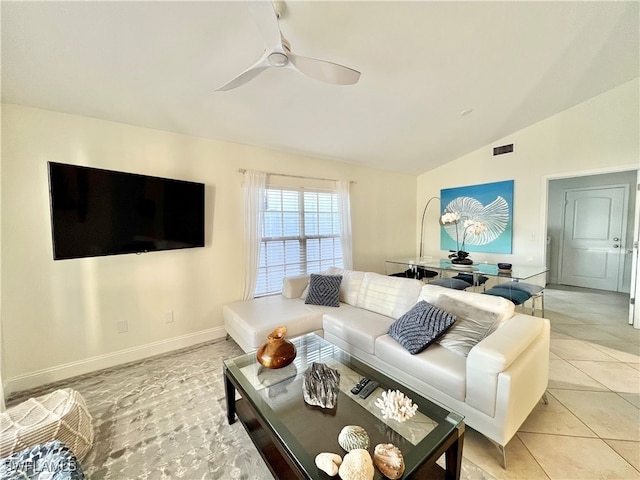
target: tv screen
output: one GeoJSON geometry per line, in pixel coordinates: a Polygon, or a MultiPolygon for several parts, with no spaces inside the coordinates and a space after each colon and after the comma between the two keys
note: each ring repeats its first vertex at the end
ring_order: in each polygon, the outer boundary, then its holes
{"type": "Polygon", "coordinates": [[[199,247],[204,247],[204,184],[200,183],[49,162],[49,180],[54,260],[199,247]]]}

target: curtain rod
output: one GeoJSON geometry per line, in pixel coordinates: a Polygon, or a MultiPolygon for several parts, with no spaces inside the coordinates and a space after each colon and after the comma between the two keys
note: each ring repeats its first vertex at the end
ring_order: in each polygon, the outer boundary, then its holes
{"type": "MultiPolygon", "coordinates": [[[[334,182],[339,180],[327,178],[314,177],[287,174],[284,174],[272,172],[265,172],[269,175],[273,175],[293,178],[308,179],[326,181],[330,181],[334,182]]],[[[247,169],[239,168],[238,171],[240,173],[245,173],[247,169]]],[[[354,184],[357,182],[353,181],[348,181],[352,184],[354,184]]]]}

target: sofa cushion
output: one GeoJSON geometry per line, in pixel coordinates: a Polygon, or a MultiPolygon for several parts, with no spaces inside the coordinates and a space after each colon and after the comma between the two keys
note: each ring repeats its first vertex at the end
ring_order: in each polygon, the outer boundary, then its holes
{"type": "Polygon", "coordinates": [[[417,303],[418,299],[423,283],[415,279],[404,278],[387,276],[371,272],[366,272],[360,289],[356,306],[396,319],[409,310],[417,303]]]}
{"type": "Polygon", "coordinates": [[[339,302],[340,284],[342,280],[342,275],[329,275],[311,274],[310,279],[308,292],[305,300],[305,304],[317,305],[335,307],[339,307],[339,302]]]}
{"type": "Polygon", "coordinates": [[[447,333],[437,340],[440,345],[454,352],[466,357],[474,346],[483,339],[497,327],[500,322],[498,314],[490,311],[479,308],[473,305],[445,295],[441,295],[437,300],[438,307],[445,311],[457,316],[457,321],[447,333]]]}
{"type": "Polygon", "coordinates": [[[369,354],[373,355],[375,350],[375,342],[377,337],[385,335],[389,327],[394,320],[391,318],[374,312],[354,307],[347,308],[333,309],[325,313],[323,317],[323,329],[353,346],[369,354]]]}
{"type": "MultiPolygon", "coordinates": [[[[223,313],[225,330],[239,345],[245,351],[255,350],[265,343],[268,335],[278,326],[287,326],[287,337],[293,337],[322,329],[322,316],[324,312],[336,308],[311,305],[306,305],[301,299],[286,299],[281,294],[256,298],[252,300],[236,302],[223,306],[223,313]]],[[[354,308],[343,304],[340,309],[347,308],[354,308]]]]}
{"type": "Polygon", "coordinates": [[[404,314],[389,327],[388,334],[404,347],[409,353],[414,354],[419,353],[433,343],[453,325],[456,320],[456,316],[448,313],[424,301],[420,301],[410,310],[404,314]]]}
{"type": "Polygon", "coordinates": [[[452,298],[456,298],[465,303],[471,304],[477,308],[490,311],[496,314],[501,322],[513,316],[515,307],[513,303],[503,298],[486,295],[481,293],[466,291],[460,291],[449,289],[434,285],[427,284],[422,287],[419,300],[424,300],[434,305],[439,306],[437,300],[440,295],[446,295],[452,298]]]}
{"type": "Polygon", "coordinates": [[[388,335],[384,335],[377,338],[375,344],[376,357],[400,369],[407,374],[464,403],[466,393],[466,358],[459,355],[436,344],[432,345],[416,355],[411,354],[392,338],[388,335]]]}
{"type": "Polygon", "coordinates": [[[326,273],[332,275],[342,275],[343,279],[340,285],[340,302],[355,306],[357,303],[358,295],[364,278],[365,272],[359,271],[348,270],[332,266],[327,269],[326,273]]]}
{"type": "Polygon", "coordinates": [[[286,298],[301,298],[302,294],[308,286],[309,280],[309,274],[305,274],[303,275],[284,277],[283,282],[283,286],[282,295],[286,298]]]}

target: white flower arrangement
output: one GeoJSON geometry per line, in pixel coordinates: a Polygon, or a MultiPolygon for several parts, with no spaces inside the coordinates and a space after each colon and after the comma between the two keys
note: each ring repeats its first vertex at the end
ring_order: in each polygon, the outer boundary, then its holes
{"type": "Polygon", "coordinates": [[[399,422],[403,422],[415,415],[418,408],[418,406],[413,404],[412,400],[398,390],[388,390],[383,392],[381,397],[376,400],[375,406],[381,409],[381,411],[383,418],[390,418],[399,422]]]}
{"type": "Polygon", "coordinates": [[[445,212],[440,218],[440,223],[444,225],[446,224],[457,223],[460,219],[460,214],[457,212],[445,212]]]}
{"type": "MultiPolygon", "coordinates": [[[[466,220],[464,223],[464,230],[466,236],[467,231],[477,236],[482,234],[488,230],[486,223],[472,220],[466,220]]],[[[464,244],[464,238],[463,241],[464,244]]]]}
{"type": "Polygon", "coordinates": [[[440,218],[440,224],[443,225],[455,224],[456,244],[456,251],[451,250],[452,254],[448,258],[465,258],[468,254],[463,256],[465,248],[465,242],[468,234],[470,233],[476,236],[480,236],[488,230],[487,224],[484,222],[468,219],[464,220],[462,231],[462,241],[460,246],[458,224],[461,219],[461,213],[453,211],[447,211],[440,218]]]}

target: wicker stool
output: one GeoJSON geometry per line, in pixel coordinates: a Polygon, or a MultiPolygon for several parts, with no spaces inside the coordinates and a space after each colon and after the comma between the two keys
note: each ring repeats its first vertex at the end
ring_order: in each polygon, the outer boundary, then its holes
{"type": "Polygon", "coordinates": [[[82,460],[91,448],[93,443],[94,435],[92,419],[80,394],[72,389],[67,388],[58,390],[43,396],[29,399],[13,407],[9,408],[0,415],[0,458],[4,458],[18,451],[54,440],[59,440],[68,446],[78,459],[82,460]]]}

